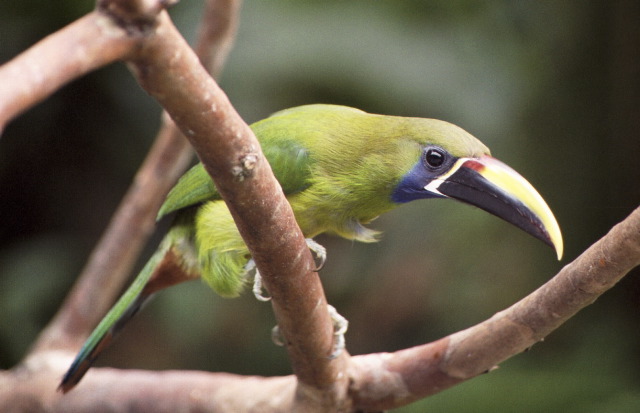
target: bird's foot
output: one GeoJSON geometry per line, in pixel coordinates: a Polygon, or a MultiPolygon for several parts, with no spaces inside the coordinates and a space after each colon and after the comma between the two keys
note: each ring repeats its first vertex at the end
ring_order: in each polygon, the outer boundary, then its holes
{"type": "Polygon", "coordinates": [[[263,302],[268,302],[272,297],[265,295],[263,291],[262,278],[257,268],[254,260],[250,259],[245,267],[245,274],[255,269],[254,277],[254,281],[252,291],[256,299],[263,302]]]}
{"type": "MultiPolygon", "coordinates": [[[[329,355],[329,359],[334,359],[340,355],[344,350],[346,346],[345,334],[348,329],[348,320],[338,313],[336,309],[331,305],[326,305],[333,324],[334,345],[332,353],[329,355]]],[[[272,330],[271,336],[274,343],[279,346],[284,346],[285,341],[277,324],[272,330]]]]}
{"type": "Polygon", "coordinates": [[[283,336],[280,330],[278,325],[276,325],[272,328],[271,332],[271,336],[272,342],[276,345],[281,347],[285,345],[285,341],[283,336]]]}
{"type": "Polygon", "coordinates": [[[306,238],[305,240],[308,247],[316,256],[318,259],[320,261],[315,270],[316,272],[322,269],[326,261],[327,255],[326,248],[314,240],[310,238],[306,238]]]}
{"type": "MultiPolygon", "coordinates": [[[[250,259],[245,268],[245,274],[255,269],[254,282],[252,292],[257,300],[265,302],[269,301],[271,297],[264,294],[263,290],[262,279],[253,259],[250,259]]],[[[305,240],[308,247],[316,256],[320,260],[319,264],[314,271],[319,271],[325,264],[327,255],[325,247],[310,238],[306,238],[305,240]]]]}
{"type": "Polygon", "coordinates": [[[334,346],[333,351],[329,357],[331,359],[338,357],[344,350],[346,346],[346,342],[345,335],[348,329],[349,323],[347,319],[337,312],[337,310],[332,305],[328,305],[328,310],[333,324],[334,346]]]}

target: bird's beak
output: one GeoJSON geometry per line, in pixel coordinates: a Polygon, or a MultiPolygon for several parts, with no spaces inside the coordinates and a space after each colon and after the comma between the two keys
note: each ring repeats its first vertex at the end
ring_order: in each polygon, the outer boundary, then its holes
{"type": "Polygon", "coordinates": [[[551,246],[556,251],[559,261],[563,253],[563,241],[559,226],[552,212],[543,199],[530,183],[513,169],[496,159],[489,156],[484,156],[477,158],[460,158],[447,173],[431,181],[424,189],[438,195],[449,197],[475,206],[497,216],[514,225],[551,246]]]}

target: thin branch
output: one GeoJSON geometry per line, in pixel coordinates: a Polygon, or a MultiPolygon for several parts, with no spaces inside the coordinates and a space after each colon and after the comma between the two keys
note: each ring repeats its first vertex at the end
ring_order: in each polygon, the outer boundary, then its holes
{"type": "MultiPolygon", "coordinates": [[[[156,213],[166,194],[184,170],[192,156],[191,148],[171,119],[165,113],[161,128],[149,153],[141,166],[106,230],[93,251],[77,282],[57,314],[38,339],[33,351],[49,348],[78,348],[91,330],[103,316],[126,281],[144,245],[154,230],[156,213]]],[[[219,74],[233,43],[237,27],[239,8],[239,0],[208,0],[205,6],[197,47],[201,60],[209,62],[209,68],[219,74]]]]}
{"type": "Polygon", "coordinates": [[[612,287],[632,269],[640,264],[640,207],[623,221],[545,284],[519,302],[479,324],[432,343],[400,351],[386,356],[374,354],[351,359],[352,393],[355,399],[353,404],[365,410],[386,409],[399,406],[441,391],[458,383],[491,370],[499,363],[529,348],[540,341],[583,308],[594,302],[599,296],[612,287]]]}
{"type": "Polygon", "coordinates": [[[49,348],[64,348],[77,350],[91,331],[113,303],[115,298],[128,278],[143,246],[155,228],[155,215],[166,194],[186,167],[192,156],[189,144],[172,124],[169,119],[162,128],[145,160],[108,226],[89,258],[81,274],[56,315],[40,335],[33,350],[39,351],[49,348]]]}
{"type": "Polygon", "coordinates": [[[70,81],[115,61],[122,59],[132,51],[136,42],[135,36],[131,36],[122,28],[100,13],[93,12],[42,40],[20,55],[0,67],[0,134],[10,120],[49,96],[55,91],[70,81]]]}
{"type": "Polygon", "coordinates": [[[241,0],[206,0],[201,23],[199,27],[198,35],[198,39],[194,48],[196,54],[204,66],[214,79],[218,79],[233,45],[238,26],[241,0]]]}

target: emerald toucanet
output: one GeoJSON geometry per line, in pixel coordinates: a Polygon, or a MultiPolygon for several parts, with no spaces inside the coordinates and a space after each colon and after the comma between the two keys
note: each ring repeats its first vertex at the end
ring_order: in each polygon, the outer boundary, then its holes
{"type": "MultiPolygon", "coordinates": [[[[490,155],[487,147],[461,128],[441,120],[375,115],[348,107],[328,105],[309,105],[281,111],[251,126],[291,206],[303,234],[310,239],[321,233],[332,233],[348,239],[369,242],[374,242],[379,233],[364,226],[380,215],[404,203],[418,199],[451,198],[476,206],[505,220],[555,248],[558,258],[562,255],[562,237],[554,216],[540,195],[522,176],[490,155]]],[[[194,278],[201,276],[218,294],[229,297],[238,295],[246,283],[250,254],[237,230],[229,211],[202,165],[198,164],[186,173],[169,194],[158,215],[158,219],[177,210],[175,221],[157,250],[131,286],[89,337],[60,384],[60,389],[65,393],[76,385],[116,332],[137,312],[141,305],[152,293],[173,283],[170,271],[159,274],[155,270],[164,258],[172,254],[181,272],[194,278]]]]}

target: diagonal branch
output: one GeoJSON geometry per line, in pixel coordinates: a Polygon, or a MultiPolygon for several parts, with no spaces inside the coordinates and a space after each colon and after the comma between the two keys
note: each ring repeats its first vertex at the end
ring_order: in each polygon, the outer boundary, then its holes
{"type": "MultiPolygon", "coordinates": [[[[105,232],[92,253],[76,284],[55,317],[40,336],[35,346],[36,351],[47,348],[78,348],[109,307],[125,282],[145,243],[155,228],[156,213],[166,194],[184,170],[192,156],[191,148],[171,119],[165,114],[161,128],[149,153],[140,168],[105,232]]],[[[206,2],[196,48],[201,59],[212,73],[219,75],[235,37],[239,10],[239,0],[210,0],[206,2]]],[[[131,47],[137,47],[137,43],[131,43],[131,47]]],[[[122,31],[131,33],[131,29],[122,31]]]]}
{"type": "Polygon", "coordinates": [[[274,311],[287,345],[295,373],[302,382],[317,388],[325,389],[334,385],[344,358],[330,360],[333,336],[323,291],[318,276],[313,270],[315,266],[289,204],[262,153],[256,138],[231,105],[224,93],[198,63],[196,57],[171,23],[167,15],[162,13],[155,34],[149,37],[130,65],[140,84],[161,103],[190,141],[229,207],[273,298],[274,311]]]}
{"type": "Polygon", "coordinates": [[[134,49],[136,38],[127,34],[124,29],[113,23],[112,20],[97,12],[93,12],[42,40],[20,55],[0,67],[0,134],[8,122],[23,112],[46,98],[65,84],[92,71],[125,57],[134,49]]]}
{"type": "Polygon", "coordinates": [[[545,284],[519,302],[477,325],[432,343],[400,351],[390,355],[372,354],[351,359],[352,392],[355,405],[366,410],[396,407],[441,391],[458,383],[493,369],[495,365],[533,346],[613,286],[632,269],[640,264],[640,207],[623,221],[545,284]]]}

